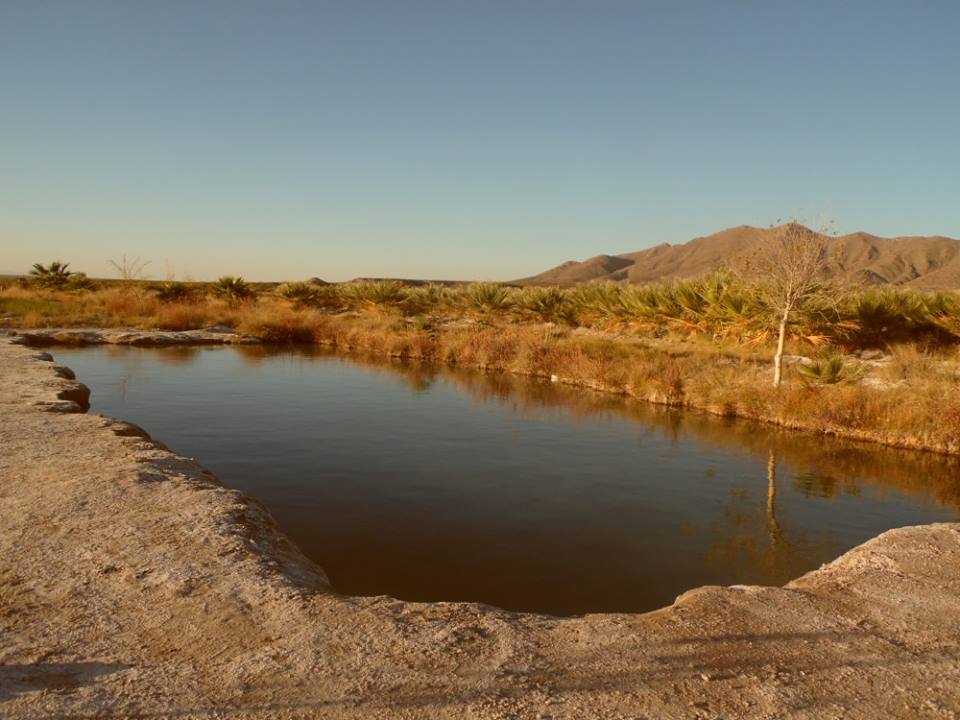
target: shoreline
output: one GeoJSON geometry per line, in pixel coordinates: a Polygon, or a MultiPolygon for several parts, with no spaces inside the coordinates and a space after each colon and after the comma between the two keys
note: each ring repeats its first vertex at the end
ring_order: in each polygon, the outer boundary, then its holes
{"type": "MultiPolygon", "coordinates": [[[[759,412],[749,412],[740,407],[694,402],[685,397],[678,399],[663,391],[649,392],[638,391],[630,385],[615,385],[562,374],[530,372],[480,362],[464,363],[449,360],[445,361],[409,350],[378,352],[372,349],[336,341],[317,339],[304,345],[322,347],[344,353],[413,361],[429,366],[448,366],[546,379],[569,386],[628,398],[650,404],[698,412],[719,417],[743,419],[793,431],[851,440],[900,449],[927,452],[949,456],[960,456],[960,437],[948,445],[918,438],[892,435],[881,430],[852,428],[839,425],[824,427],[811,422],[759,412]]],[[[7,333],[15,333],[23,343],[31,347],[78,346],[113,344],[141,347],[166,347],[178,345],[260,345],[272,347],[298,346],[294,343],[271,343],[257,337],[234,332],[224,326],[201,330],[175,331],[155,331],[124,328],[93,328],[9,329],[7,333]]]]}
{"type": "Polygon", "coordinates": [[[473,603],[413,603],[385,597],[345,597],[331,591],[325,575],[279,531],[262,504],[226,487],[195,461],[176,455],[134,425],[81,412],[82,385],[36,351],[0,338],[0,465],[5,511],[0,518],[1,629],[7,641],[0,670],[0,709],[5,717],[101,717],[106,709],[120,717],[150,716],[271,718],[344,717],[607,718],[627,714],[656,717],[947,717],[960,709],[960,628],[944,619],[960,616],[960,522],[890,530],[783,587],[700,587],[684,593],[673,605],[648,613],[557,618],[509,612],[473,603]]]}

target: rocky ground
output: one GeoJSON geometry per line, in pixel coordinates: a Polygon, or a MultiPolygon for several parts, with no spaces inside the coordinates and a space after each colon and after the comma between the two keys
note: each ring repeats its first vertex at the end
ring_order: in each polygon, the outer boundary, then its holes
{"type": "Polygon", "coordinates": [[[260,340],[254,337],[242,335],[225,326],[213,326],[206,329],[177,331],[143,330],[124,328],[41,328],[15,331],[22,341],[35,346],[54,345],[89,345],[108,344],[142,346],[199,345],[259,344],[260,340]]]}
{"type": "Polygon", "coordinates": [[[258,502],[224,486],[201,466],[170,451],[132,425],[83,413],[86,390],[41,352],[1,339],[0,349],[0,717],[21,718],[956,718],[960,708],[960,525],[944,524],[893,530],[781,588],[707,587],[689,591],[668,608],[640,615],[596,615],[566,619],[517,614],[465,603],[409,603],[387,598],[344,598],[331,590],[323,573],[280,533],[258,502]]]}

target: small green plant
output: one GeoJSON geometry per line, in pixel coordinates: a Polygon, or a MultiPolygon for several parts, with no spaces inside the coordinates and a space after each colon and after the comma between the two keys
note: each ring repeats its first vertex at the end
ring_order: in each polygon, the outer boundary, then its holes
{"type": "Polygon", "coordinates": [[[290,282],[279,287],[276,292],[281,297],[290,302],[297,308],[317,307],[336,308],[344,306],[345,302],[344,294],[339,286],[327,284],[319,285],[308,282],[290,282]]]}
{"type": "Polygon", "coordinates": [[[157,299],[164,303],[183,302],[190,300],[192,296],[191,288],[184,282],[164,282],[156,291],[156,295],[157,299]]]}
{"type": "Polygon", "coordinates": [[[574,316],[574,308],[568,296],[567,291],[557,287],[531,287],[518,292],[517,305],[545,322],[572,323],[574,316]]]}
{"type": "Polygon", "coordinates": [[[960,293],[954,292],[937,292],[931,294],[923,299],[925,314],[933,326],[955,339],[960,339],[960,293]]]}
{"type": "Polygon", "coordinates": [[[461,295],[462,301],[467,308],[473,310],[484,313],[509,310],[514,304],[509,289],[496,283],[490,282],[472,283],[464,288],[461,295]]]}
{"type": "Polygon", "coordinates": [[[69,263],[63,263],[55,261],[46,266],[39,263],[34,264],[30,272],[32,282],[39,287],[55,289],[62,289],[68,286],[74,273],[69,270],[69,263]]]}
{"type": "Polygon", "coordinates": [[[375,281],[373,282],[361,282],[351,285],[348,290],[350,297],[356,304],[375,307],[383,307],[401,302],[404,298],[404,289],[401,283],[390,281],[375,281]]]}
{"type": "Polygon", "coordinates": [[[289,282],[280,286],[277,290],[278,295],[298,307],[306,307],[318,304],[319,298],[321,293],[319,287],[307,282],[289,282]]]}
{"type": "Polygon", "coordinates": [[[608,320],[614,320],[625,315],[625,309],[623,301],[624,285],[612,282],[591,282],[574,288],[570,293],[569,298],[576,311],[586,316],[608,320]]]}
{"type": "Polygon", "coordinates": [[[404,302],[405,310],[410,313],[417,313],[434,310],[442,306],[453,304],[454,299],[454,291],[450,288],[440,284],[431,283],[426,285],[407,289],[405,295],[404,302]]]}
{"type": "Polygon", "coordinates": [[[830,385],[842,382],[851,382],[860,378],[864,372],[863,366],[858,363],[847,363],[843,355],[838,352],[825,357],[817,359],[807,365],[799,365],[798,370],[802,377],[809,383],[819,385],[830,385]]]}
{"type": "Polygon", "coordinates": [[[214,296],[227,301],[232,304],[238,304],[256,297],[256,292],[242,277],[226,276],[221,276],[211,287],[211,291],[214,296]]]}
{"type": "Polygon", "coordinates": [[[77,272],[72,274],[66,287],[71,290],[90,291],[97,289],[97,283],[91,279],[83,272],[77,272]]]}

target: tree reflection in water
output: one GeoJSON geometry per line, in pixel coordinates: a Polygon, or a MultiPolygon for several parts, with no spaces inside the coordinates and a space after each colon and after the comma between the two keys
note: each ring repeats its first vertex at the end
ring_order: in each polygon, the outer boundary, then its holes
{"type": "Polygon", "coordinates": [[[621,396],[557,384],[547,380],[497,372],[491,373],[475,370],[345,354],[310,346],[282,347],[240,346],[236,349],[252,364],[280,354],[303,359],[327,358],[350,364],[358,364],[392,378],[417,391],[427,390],[440,379],[461,390],[481,404],[498,403],[520,417],[544,417],[552,414],[577,417],[607,417],[631,420],[641,426],[643,434],[658,433],[674,442],[685,435],[712,446],[751,454],[768,462],[768,475],[786,467],[793,471],[794,486],[808,497],[832,498],[842,489],[845,495],[860,494],[863,482],[878,488],[925,496],[942,506],[960,510],[960,457],[896,448],[785,429],[763,423],[653,405],[621,396]]]}
{"type": "MultiPolygon", "coordinates": [[[[960,458],[933,453],[900,449],[789,430],[747,420],[718,417],[705,413],[665,408],[619,396],[555,384],[543,379],[394,360],[342,354],[313,346],[239,346],[234,348],[245,362],[255,367],[267,359],[287,358],[290,362],[305,363],[321,358],[364,367],[387,376],[418,392],[425,391],[440,379],[462,391],[481,404],[498,403],[521,417],[560,415],[586,418],[599,416],[631,420],[641,426],[643,434],[656,433],[675,442],[684,435],[712,446],[751,454],[768,462],[769,500],[776,500],[776,469],[791,468],[795,488],[807,497],[832,498],[841,492],[856,496],[865,482],[880,490],[893,490],[927,497],[942,506],[960,510],[960,458]]],[[[155,350],[166,364],[186,365],[196,360],[199,352],[230,351],[226,348],[175,347],[155,350]]],[[[126,347],[110,346],[107,351],[119,355],[126,353],[134,376],[139,354],[126,347]]]]}

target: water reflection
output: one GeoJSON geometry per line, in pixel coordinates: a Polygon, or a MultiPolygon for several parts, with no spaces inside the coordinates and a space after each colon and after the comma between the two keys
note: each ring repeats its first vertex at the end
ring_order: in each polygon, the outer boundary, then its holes
{"type": "Polygon", "coordinates": [[[417,600],[478,600],[510,608],[558,613],[653,609],[695,585],[743,583],[782,584],[891,526],[955,519],[960,511],[959,459],[778,430],[770,426],[666,409],[529,378],[341,356],[315,349],[240,348],[88,349],[56,353],[93,388],[93,409],[137,422],[168,444],[203,461],[231,484],[262,498],[288,533],[328,571],[338,589],[351,594],[387,594],[417,600]]]}
{"type": "Polygon", "coordinates": [[[497,402],[519,417],[542,417],[545,411],[558,410],[562,414],[580,418],[597,417],[626,419],[638,423],[647,432],[655,432],[675,443],[682,437],[691,437],[710,445],[747,451],[767,461],[767,517],[775,525],[776,471],[778,462],[793,470],[793,484],[805,497],[829,499],[840,494],[858,496],[863,483],[922,495],[943,506],[960,510],[960,457],[906,450],[782,429],[764,424],[660,407],[622,397],[554,384],[543,380],[499,373],[492,374],[444,367],[424,370],[403,362],[384,363],[362,358],[348,360],[396,378],[411,388],[426,386],[442,378],[481,403],[497,402]]]}

